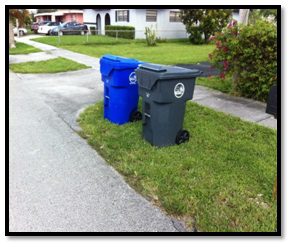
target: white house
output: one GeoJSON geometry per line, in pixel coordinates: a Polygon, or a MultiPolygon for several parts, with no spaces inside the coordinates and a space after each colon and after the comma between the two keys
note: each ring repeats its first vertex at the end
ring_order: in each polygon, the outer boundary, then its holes
{"type": "Polygon", "coordinates": [[[83,18],[84,24],[86,24],[90,27],[95,27],[100,35],[105,33],[105,25],[114,25],[131,26],[135,27],[135,38],[145,38],[145,27],[151,27],[156,30],[157,36],[163,39],[180,38],[187,38],[188,36],[186,32],[184,24],[181,21],[179,15],[179,9],[83,9],[83,18]]]}

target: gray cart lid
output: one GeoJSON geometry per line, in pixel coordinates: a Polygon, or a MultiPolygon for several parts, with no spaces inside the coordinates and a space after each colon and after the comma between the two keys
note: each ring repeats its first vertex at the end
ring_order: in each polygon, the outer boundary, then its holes
{"type": "Polygon", "coordinates": [[[183,68],[174,66],[170,66],[155,64],[150,64],[144,63],[146,64],[141,64],[136,71],[137,78],[138,80],[139,86],[146,89],[151,90],[152,88],[158,80],[177,79],[187,79],[194,78],[194,79],[202,73],[201,71],[195,69],[193,70],[183,68]]]}

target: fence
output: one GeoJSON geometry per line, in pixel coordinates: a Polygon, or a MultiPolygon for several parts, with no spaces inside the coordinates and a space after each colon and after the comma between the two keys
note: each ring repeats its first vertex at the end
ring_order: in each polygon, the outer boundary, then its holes
{"type": "MultiPolygon", "coordinates": [[[[57,44],[61,44],[66,40],[65,36],[71,34],[79,34],[80,38],[76,38],[76,42],[93,43],[98,43],[103,40],[99,37],[107,37],[109,42],[112,39],[118,42],[126,42],[132,39],[128,39],[122,38],[123,34],[128,33],[133,34],[134,39],[138,40],[142,40],[146,38],[145,34],[145,30],[104,30],[92,29],[92,28],[87,31],[81,30],[76,31],[75,29],[63,31],[54,32],[50,33],[56,37],[57,44]]],[[[185,39],[189,37],[185,30],[156,30],[156,34],[158,41],[165,41],[169,39],[185,39]]],[[[74,42],[73,38],[70,43],[74,42]]]]}

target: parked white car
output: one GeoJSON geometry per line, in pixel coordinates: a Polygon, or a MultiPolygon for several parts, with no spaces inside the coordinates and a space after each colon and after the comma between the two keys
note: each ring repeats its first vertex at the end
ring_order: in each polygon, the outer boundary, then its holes
{"type": "Polygon", "coordinates": [[[37,32],[41,34],[44,34],[49,35],[51,30],[54,28],[59,26],[60,24],[60,22],[49,22],[44,25],[40,25],[37,32]]]}
{"type": "MultiPolygon", "coordinates": [[[[25,28],[18,28],[19,30],[19,35],[22,36],[27,34],[27,29],[25,28]]],[[[17,36],[17,30],[16,26],[13,30],[15,36],[16,34],[17,36]]]]}

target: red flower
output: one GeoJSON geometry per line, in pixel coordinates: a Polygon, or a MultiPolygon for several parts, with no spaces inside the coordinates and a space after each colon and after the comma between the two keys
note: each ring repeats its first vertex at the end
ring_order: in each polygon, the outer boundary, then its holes
{"type": "Polygon", "coordinates": [[[212,35],[209,37],[209,41],[211,41],[215,39],[215,37],[216,36],[212,35]]]}
{"type": "Polygon", "coordinates": [[[222,44],[222,42],[220,41],[216,41],[216,44],[217,48],[221,48],[222,44]]]}
{"type": "Polygon", "coordinates": [[[229,49],[225,46],[223,47],[222,48],[223,52],[227,52],[228,50],[229,49]]]}
{"type": "Polygon", "coordinates": [[[228,23],[227,28],[230,28],[235,26],[236,24],[237,26],[237,21],[233,19],[230,23],[229,21],[229,25],[228,23]]]}
{"type": "Polygon", "coordinates": [[[223,72],[221,72],[219,76],[220,76],[221,79],[225,79],[225,73],[223,72]]]}
{"type": "Polygon", "coordinates": [[[238,32],[235,28],[232,32],[232,34],[235,34],[233,35],[237,36],[238,32]]]}
{"type": "Polygon", "coordinates": [[[223,61],[223,65],[225,72],[228,68],[229,64],[227,60],[225,60],[223,61]]]}

